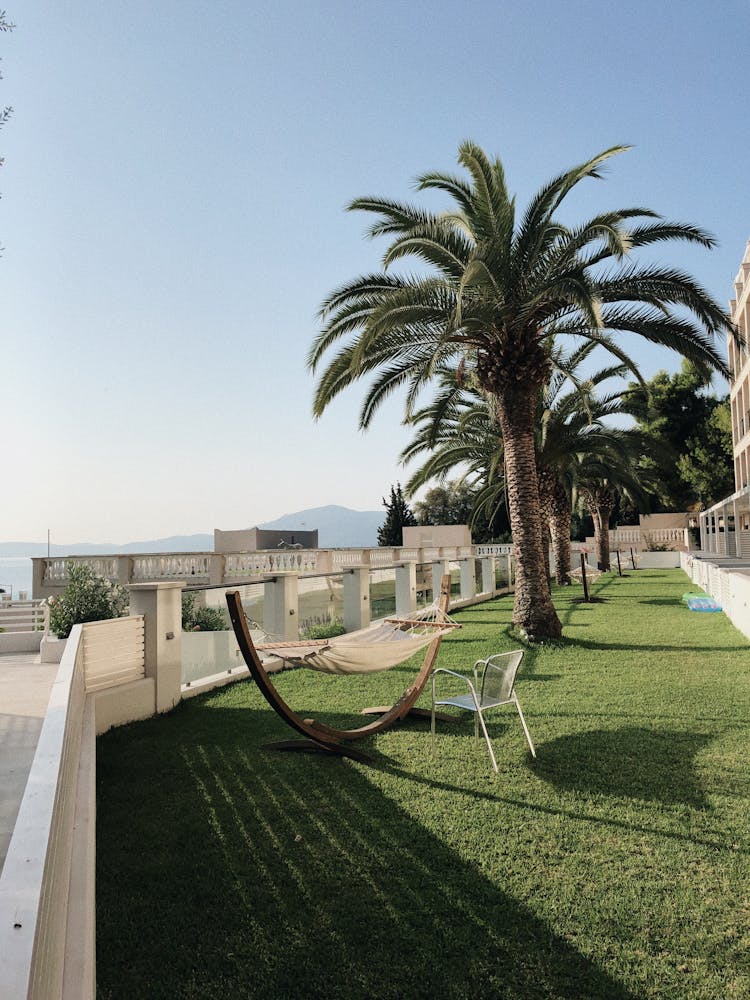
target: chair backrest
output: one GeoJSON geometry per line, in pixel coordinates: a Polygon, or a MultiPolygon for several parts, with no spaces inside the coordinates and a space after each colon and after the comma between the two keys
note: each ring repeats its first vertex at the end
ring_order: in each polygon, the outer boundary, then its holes
{"type": "Polygon", "coordinates": [[[481,701],[507,701],[511,699],[516,676],[518,670],[524,654],[524,650],[521,649],[494,655],[487,659],[483,672],[481,690],[481,701]]]}

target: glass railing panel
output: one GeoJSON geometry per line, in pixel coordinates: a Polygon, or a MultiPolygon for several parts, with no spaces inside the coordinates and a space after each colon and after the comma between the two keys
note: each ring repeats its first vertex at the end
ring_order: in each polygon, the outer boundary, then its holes
{"type": "Polygon", "coordinates": [[[432,564],[429,563],[417,564],[416,573],[416,587],[417,609],[422,608],[431,604],[434,600],[433,589],[433,585],[432,564]]]}
{"type": "Polygon", "coordinates": [[[373,621],[396,613],[396,586],[394,569],[386,569],[382,570],[371,570],[370,575],[370,599],[371,617],[373,621]]]}
{"type": "Polygon", "coordinates": [[[316,630],[333,626],[343,626],[343,609],[344,605],[343,588],[343,575],[338,574],[300,579],[298,583],[298,611],[300,636],[310,637],[316,630]]]}
{"type": "Polygon", "coordinates": [[[451,578],[451,596],[460,599],[461,591],[460,580],[461,570],[460,563],[452,561],[449,564],[449,570],[451,578]]]}
{"type": "Polygon", "coordinates": [[[244,610],[254,638],[260,639],[263,633],[258,628],[262,622],[264,586],[260,583],[228,588],[189,589],[183,592],[182,639],[182,684],[193,684],[205,678],[245,666],[229,619],[225,596],[227,590],[239,590],[244,610]]]}

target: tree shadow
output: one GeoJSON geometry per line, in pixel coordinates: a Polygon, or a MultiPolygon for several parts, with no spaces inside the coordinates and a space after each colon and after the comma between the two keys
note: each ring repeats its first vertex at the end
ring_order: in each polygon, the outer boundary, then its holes
{"type": "Polygon", "coordinates": [[[521,1000],[598,998],[636,1000],[632,993],[474,866],[464,860],[369,781],[366,772],[346,762],[318,756],[260,753],[257,742],[274,734],[267,711],[225,707],[211,712],[192,702],[187,709],[141,724],[112,731],[99,740],[97,890],[98,995],[100,999],[205,997],[350,998],[494,997],[521,1000]]]}
{"type": "Polygon", "coordinates": [[[661,802],[665,804],[686,804],[703,810],[710,807],[695,772],[693,762],[697,753],[712,741],[706,734],[656,730],[633,726],[610,730],[596,730],[564,736],[546,743],[539,748],[535,769],[538,775],[558,788],[580,792],[593,793],[661,802]]]}

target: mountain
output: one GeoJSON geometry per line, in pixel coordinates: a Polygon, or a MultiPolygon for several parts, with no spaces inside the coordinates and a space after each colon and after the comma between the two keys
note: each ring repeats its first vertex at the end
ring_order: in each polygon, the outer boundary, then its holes
{"type": "MultiPolygon", "coordinates": [[[[264,528],[283,530],[319,530],[319,546],[324,548],[355,547],[377,547],[377,530],[385,518],[385,511],[355,511],[335,504],[286,514],[277,519],[257,526],[264,528]]],[[[51,544],[50,556],[172,552],[213,552],[213,534],[201,534],[171,536],[152,540],[123,543],[74,543],[66,545],[51,544]]],[[[47,542],[0,542],[0,558],[16,558],[45,557],[47,553],[47,542]]]]}
{"type": "Polygon", "coordinates": [[[377,547],[377,529],[385,521],[385,511],[358,511],[335,505],[329,505],[286,514],[275,520],[258,525],[262,528],[281,530],[313,530],[317,528],[319,532],[319,544],[320,548],[369,547],[377,547]]]}
{"type": "MultiPolygon", "coordinates": [[[[198,552],[213,551],[213,534],[196,534],[185,536],[174,536],[153,540],[124,543],[75,543],[63,545],[51,544],[50,549],[50,556],[107,554],[126,553],[185,552],[198,552]]],[[[47,542],[0,542],[0,557],[43,557],[47,555],[47,542]]]]}

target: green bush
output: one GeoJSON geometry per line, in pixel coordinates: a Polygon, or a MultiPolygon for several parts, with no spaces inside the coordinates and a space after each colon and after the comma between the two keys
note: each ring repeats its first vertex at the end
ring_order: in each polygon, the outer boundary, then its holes
{"type": "Polygon", "coordinates": [[[322,639],[331,638],[345,633],[344,625],[340,622],[333,622],[312,626],[302,631],[302,638],[309,639],[322,639]]]}
{"type": "Polygon", "coordinates": [[[70,562],[67,566],[69,584],[59,597],[50,598],[50,630],[62,639],[69,637],[73,626],[80,623],[103,620],[121,617],[127,608],[129,598],[126,590],[118,584],[113,584],[108,580],[97,575],[91,567],[85,564],[77,564],[70,562]]]}
{"type": "Polygon", "coordinates": [[[195,608],[195,593],[184,592],[182,596],[182,631],[222,631],[230,629],[228,618],[220,608],[205,607],[195,608]]]}

